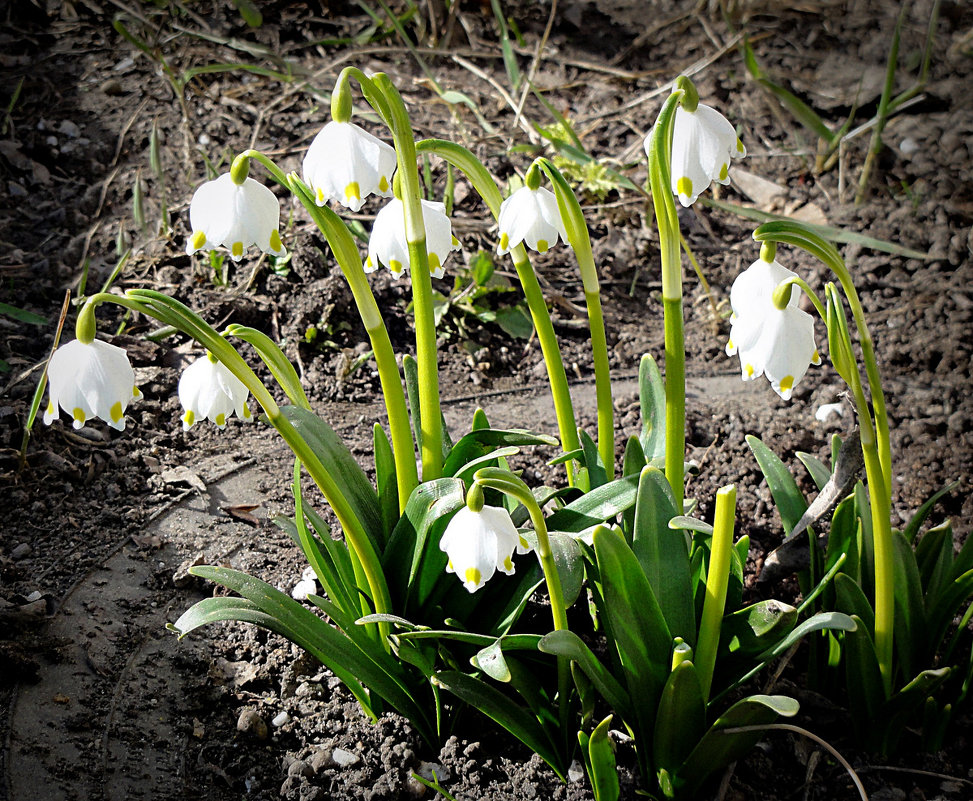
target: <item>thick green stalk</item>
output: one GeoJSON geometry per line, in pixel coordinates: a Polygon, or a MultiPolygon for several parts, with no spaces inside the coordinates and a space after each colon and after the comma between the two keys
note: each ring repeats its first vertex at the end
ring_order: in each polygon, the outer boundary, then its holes
{"type": "Polygon", "coordinates": [[[680,257],[680,235],[677,215],[671,190],[669,159],[675,111],[683,94],[683,90],[676,90],[666,101],[651,132],[648,156],[649,164],[649,179],[660,243],[665,339],[666,447],[665,462],[665,473],[673,492],[677,510],[682,510],[684,494],[685,428],[685,351],[682,277],[680,257]]]}
{"type": "MultiPolygon", "coordinates": [[[[378,614],[391,612],[391,604],[387,586],[380,562],[365,531],[350,505],[317,455],[284,415],[270,393],[239,353],[204,320],[178,301],[152,290],[132,289],[124,296],[100,293],[89,298],[78,320],[93,315],[94,306],[104,301],[109,301],[141,312],[167,325],[171,325],[194,339],[204,346],[238,378],[242,381],[263,409],[269,421],[303,464],[336,514],[349,546],[356,551],[368,581],[369,591],[378,614]]],[[[380,624],[381,639],[384,643],[389,630],[387,624],[380,624]]]]}
{"type": "Polygon", "coordinates": [[[288,185],[305,207],[327,240],[348,283],[370,341],[378,370],[387,413],[395,463],[400,515],[403,511],[413,489],[419,484],[415,458],[416,449],[412,434],[401,376],[388,332],[364,272],[358,248],[344,223],[330,208],[317,206],[308,187],[292,174],[288,180],[288,185]]]}
{"type": "Polygon", "coordinates": [[[708,699],[711,687],[725,606],[733,540],[736,497],[736,489],[732,484],[717,490],[713,533],[711,543],[710,558],[705,590],[705,596],[696,650],[695,663],[704,701],[708,699]]]}
{"type": "MultiPolygon", "coordinates": [[[[522,243],[510,252],[535,328],[549,379],[563,452],[578,450],[581,446],[565,369],[548,308],[525,248],[522,243]]],[[[493,178],[479,160],[467,149],[454,143],[436,139],[428,139],[417,142],[417,152],[435,154],[463,172],[489,208],[495,219],[499,219],[502,195],[493,178]]],[[[566,463],[569,483],[573,484],[574,473],[572,461],[566,463]]]]}
{"type": "Polygon", "coordinates": [[[557,200],[559,211],[571,246],[577,259],[582,280],[588,314],[596,387],[598,431],[598,451],[610,480],[613,476],[615,464],[614,441],[614,415],[607,343],[600,297],[600,284],[595,264],[586,222],[579,203],[570,185],[552,162],[545,158],[539,158],[534,161],[544,172],[552,183],[557,200]]]}
{"type": "Polygon", "coordinates": [[[383,97],[386,108],[386,121],[390,128],[397,156],[397,172],[404,209],[406,238],[408,243],[416,334],[416,357],[418,370],[420,409],[422,480],[426,481],[441,477],[443,458],[443,437],[438,372],[438,359],[432,290],[422,206],[415,140],[404,102],[387,75],[379,73],[372,78],[372,86],[383,97]]]}

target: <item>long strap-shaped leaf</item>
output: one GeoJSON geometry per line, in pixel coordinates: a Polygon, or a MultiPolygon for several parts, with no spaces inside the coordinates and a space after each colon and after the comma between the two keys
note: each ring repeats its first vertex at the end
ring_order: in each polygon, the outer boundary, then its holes
{"type": "MultiPolygon", "coordinates": [[[[190,569],[192,574],[218,583],[238,593],[266,615],[259,623],[289,639],[304,648],[350,686],[348,679],[373,691],[411,721],[431,744],[434,740],[433,729],[423,708],[418,704],[400,678],[391,674],[357,644],[306,607],[265,582],[236,570],[210,566],[199,566],[190,569]]],[[[201,601],[185,612],[172,627],[181,636],[213,620],[204,613],[212,614],[212,605],[200,607],[201,601]]]]}

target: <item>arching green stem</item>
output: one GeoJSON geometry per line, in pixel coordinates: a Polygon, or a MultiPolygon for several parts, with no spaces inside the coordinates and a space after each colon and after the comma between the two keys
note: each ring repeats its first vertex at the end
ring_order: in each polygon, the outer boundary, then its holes
{"type": "MultiPolygon", "coordinates": [[[[550,541],[543,513],[528,486],[517,476],[511,472],[500,468],[483,468],[475,473],[473,479],[475,485],[500,491],[522,503],[528,512],[537,538],[536,552],[544,574],[551,606],[554,630],[565,630],[569,628],[560,578],[550,545],[550,541]]],[[[559,707],[562,731],[567,731],[569,710],[568,699],[570,688],[570,661],[565,657],[558,656],[559,691],[559,707]]]]}
{"type": "Polygon", "coordinates": [[[663,305],[664,310],[665,351],[666,437],[665,473],[673,492],[677,510],[683,509],[684,487],[685,431],[685,349],[682,277],[680,257],[680,234],[677,214],[672,194],[669,163],[675,111],[684,95],[684,90],[676,89],[666,101],[651,131],[648,152],[649,180],[660,243],[663,305]]]}
{"type": "Polygon", "coordinates": [[[574,251],[579,266],[587,307],[596,385],[598,432],[598,450],[609,478],[613,478],[615,465],[614,442],[614,416],[607,344],[600,294],[600,285],[592,251],[586,222],[579,203],[570,185],[552,162],[545,158],[539,158],[534,161],[551,181],[557,200],[559,211],[568,236],[568,241],[574,251]]]}
{"type": "MultiPolygon", "coordinates": [[[[90,319],[97,304],[108,301],[142,313],[166,325],[170,325],[199,342],[243,383],[263,409],[269,421],[303,464],[333,510],[344,532],[350,548],[354,549],[362,565],[376,613],[387,613],[391,611],[390,597],[379,559],[367,534],[327,469],[317,455],[285,416],[268,390],[236,350],[205,321],[182,303],[154,290],[131,289],[123,297],[102,292],[89,298],[79,318],[90,319]]],[[[388,623],[379,625],[380,638],[385,644],[388,632],[388,623]]]]}
{"type": "Polygon", "coordinates": [[[316,205],[310,189],[293,173],[287,179],[289,187],[301,202],[326,238],[347,281],[370,341],[378,370],[387,413],[395,463],[400,513],[404,511],[405,505],[413,490],[419,484],[415,458],[416,452],[400,373],[388,332],[364,272],[358,248],[344,222],[329,207],[316,205]]]}
{"type": "MultiPolygon", "coordinates": [[[[532,318],[548,374],[563,452],[574,451],[581,448],[566,372],[548,308],[525,248],[522,244],[510,250],[510,254],[532,318]]],[[[468,149],[451,142],[428,138],[417,143],[417,152],[421,154],[435,154],[463,172],[489,208],[495,219],[499,218],[502,195],[493,178],[482,164],[468,149]]],[[[574,463],[570,460],[567,465],[569,483],[574,484],[574,463]]]]}

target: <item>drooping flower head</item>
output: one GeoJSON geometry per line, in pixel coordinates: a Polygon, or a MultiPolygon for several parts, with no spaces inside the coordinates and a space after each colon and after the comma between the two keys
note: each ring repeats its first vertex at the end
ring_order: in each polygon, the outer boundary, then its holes
{"type": "Polygon", "coordinates": [[[240,261],[248,248],[253,244],[268,254],[282,257],[285,253],[279,234],[280,205],[278,199],[268,187],[248,177],[238,184],[230,172],[214,180],[204,183],[194,193],[190,206],[190,220],[193,232],[187,244],[186,252],[190,255],[200,250],[211,250],[220,246],[228,248],[233,261],[240,261]]]}
{"type": "MultiPolygon", "coordinates": [[[[745,157],[746,149],[730,123],[723,115],[711,107],[698,102],[694,89],[689,89],[686,100],[676,108],[673,123],[670,169],[671,189],[685,208],[691,206],[713,181],[723,184],[729,184],[728,173],[731,159],[745,157]]],[[[650,146],[651,135],[645,139],[644,146],[648,154],[650,146]]],[[[677,82],[677,87],[692,87],[688,81],[677,82]]]]}
{"type": "Polygon", "coordinates": [[[554,193],[542,187],[533,189],[528,186],[522,186],[502,202],[499,215],[500,241],[497,250],[497,255],[503,255],[522,242],[530,249],[543,253],[558,243],[559,237],[566,242],[567,234],[554,193]]]}
{"type": "Polygon", "coordinates": [[[249,392],[243,382],[211,354],[207,353],[193,362],[181,375],[178,387],[179,400],[185,410],[182,418],[184,431],[190,429],[198,419],[209,419],[221,429],[225,427],[228,417],[235,411],[240,419],[251,420],[252,416],[247,403],[249,392]]]}
{"type": "Polygon", "coordinates": [[[353,123],[331,120],[314,138],[303,161],[303,179],[312,190],[317,205],[322,206],[334,199],[354,212],[359,211],[365,199],[372,193],[386,198],[392,196],[391,182],[396,166],[396,151],[389,145],[353,123]]]}
{"type": "MultiPolygon", "coordinates": [[[[400,276],[410,265],[403,204],[398,198],[393,198],[376,216],[369,242],[367,258],[364,267],[367,273],[377,269],[380,263],[385,264],[395,276],[400,276]]],[[[443,263],[451,251],[459,249],[459,243],[452,235],[450,219],[445,215],[445,204],[421,199],[421,205],[426,236],[426,249],[428,254],[430,273],[434,278],[442,278],[444,274],[443,263]]]]}
{"type": "Polygon", "coordinates": [[[440,541],[440,549],[446,553],[449,559],[446,570],[457,575],[470,593],[475,592],[498,571],[510,575],[514,574],[513,553],[526,553],[529,549],[528,543],[516,530],[508,512],[502,508],[484,506],[477,512],[465,506],[458,510],[450,521],[440,541]]]}
{"type": "Polygon", "coordinates": [[[735,279],[730,299],[732,309],[730,337],[726,346],[727,355],[739,354],[743,380],[748,381],[765,374],[774,389],[783,400],[790,399],[793,389],[806,373],[810,364],[820,364],[820,357],[814,342],[813,318],[798,307],[801,291],[797,286],[792,286],[788,303],[784,309],[778,309],[773,300],[774,290],[780,283],[796,274],[780,265],[772,256],[769,261],[762,256],[735,279]]]}
{"type": "Polygon", "coordinates": [[[135,385],[134,371],[124,349],[96,339],[87,344],[76,339],[58,348],[52,356],[48,365],[49,403],[42,418],[48,426],[58,415],[58,406],[73,416],[73,428],[80,429],[90,417],[98,417],[118,431],[125,429],[125,412],[130,402],[143,396],[135,385]]]}

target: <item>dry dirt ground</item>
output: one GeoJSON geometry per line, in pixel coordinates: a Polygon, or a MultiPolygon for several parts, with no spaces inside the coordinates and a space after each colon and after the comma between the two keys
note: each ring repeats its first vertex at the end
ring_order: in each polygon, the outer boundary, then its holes
{"type": "MultiPolygon", "coordinates": [[[[253,257],[232,268],[219,286],[204,260],[184,256],[189,198],[207,170],[253,145],[292,170],[327,117],[326,95],[343,65],[390,72],[409,106],[418,135],[453,139],[473,149],[500,180],[525,169],[533,152],[552,152],[531,125],[554,126],[551,111],[530,95],[519,121],[501,91],[510,90],[490,3],[425,4],[403,23],[425,66],[385,22],[379,3],[262,4],[263,25],[250,29],[230,3],[14,2],[0,4],[0,179],[0,301],[44,318],[30,323],[0,311],[0,487],[0,797],[11,799],[397,799],[423,796],[410,774],[433,766],[456,799],[591,799],[583,780],[563,785],[536,759],[473,718],[436,754],[394,715],[372,726],[330,675],[278,637],[243,626],[210,627],[179,643],[163,627],[211,589],[186,577],[185,566],[197,562],[232,564],[287,589],[304,569],[297,550],[270,519],[291,512],[288,453],[262,425],[182,431],[174,388],[192,350],[180,337],[146,339],[154,325],[104,308],[101,331],[129,349],[145,399],[130,410],[128,429],[120,435],[101,426],[37,425],[20,463],[24,420],[53,338],[66,289],[101,287],[115,268],[119,239],[133,248],[115,288],[150,287],[174,294],[217,326],[234,321],[260,328],[285,345],[315,405],[367,463],[372,424],[382,416],[376,373],[362,356],[364,336],[339,273],[306,217],[284,204],[284,239],[294,257],[283,271],[253,257]],[[111,27],[117,13],[161,61],[137,50],[111,27]],[[467,96],[471,105],[440,100],[432,83],[467,96]],[[149,164],[153,126],[161,141],[161,171],[149,164]],[[246,64],[257,69],[186,73],[212,64],[246,64]],[[133,219],[134,186],[144,198],[144,225],[133,219]],[[159,234],[164,207],[172,229],[159,234]]],[[[641,144],[675,75],[691,71],[704,101],[721,108],[740,129],[750,154],[719,199],[834,225],[929,254],[921,260],[845,245],[874,334],[894,424],[894,515],[903,520],[941,485],[960,482],[935,511],[965,535],[971,524],[973,197],[973,6],[941,2],[929,80],[915,102],[890,119],[864,205],[851,203],[871,132],[849,139],[831,170],[814,170],[814,141],[746,72],[738,46],[746,33],[762,66],[837,126],[853,113],[856,127],[874,115],[899,4],[879,1],[812,0],[783,11],[776,2],[574,2],[561,2],[533,78],[547,103],[572,122],[586,150],[641,185],[646,179],[641,144]]],[[[700,472],[689,487],[708,516],[716,487],[733,482],[739,489],[738,525],[753,542],[749,581],[783,535],[744,436],[756,432],[797,470],[796,450],[825,455],[831,435],[851,429],[850,415],[817,422],[819,405],[841,399],[841,382],[825,358],[784,404],[763,381],[745,385],[722,351],[728,329],[726,301],[733,277],[756,257],[750,220],[700,203],[679,219],[711,285],[716,314],[689,273],[689,445],[700,472]]],[[[602,195],[584,196],[608,321],[619,435],[638,430],[635,373],[642,353],[663,357],[657,242],[642,195],[610,185],[602,195]]],[[[538,346],[459,312],[443,324],[441,368],[448,420],[460,429],[481,404],[497,423],[553,430],[538,346]]],[[[971,718],[962,716],[944,753],[882,760],[855,751],[841,707],[804,691],[787,670],[777,685],[802,700],[801,724],[827,737],[853,761],[873,799],[973,798],[971,718]]],[[[804,738],[775,733],[709,793],[735,799],[847,798],[854,791],[840,766],[804,738]]],[[[593,429],[593,397],[580,279],[564,248],[536,261],[575,384],[582,425],[593,429]]],[[[453,273],[496,239],[482,206],[461,179],[455,189],[453,273]]],[[[372,282],[398,351],[412,349],[407,285],[381,273],[372,282]]],[[[513,51],[525,75],[545,33],[550,3],[500,3],[523,36],[513,51]]],[[[932,4],[918,1],[904,15],[898,89],[913,84],[932,4]]],[[[782,252],[781,259],[819,289],[828,276],[810,258],[782,252]]],[[[621,748],[625,798],[635,797],[631,755],[621,748]]],[[[528,481],[545,473],[541,451],[523,463],[528,481]]],[[[442,196],[446,175],[433,170],[433,193],[442,196]]],[[[367,229],[376,207],[369,204],[359,216],[367,229]]],[[[789,580],[773,590],[793,601],[789,580]]],[[[509,306],[513,294],[489,299],[509,306]]]]}

